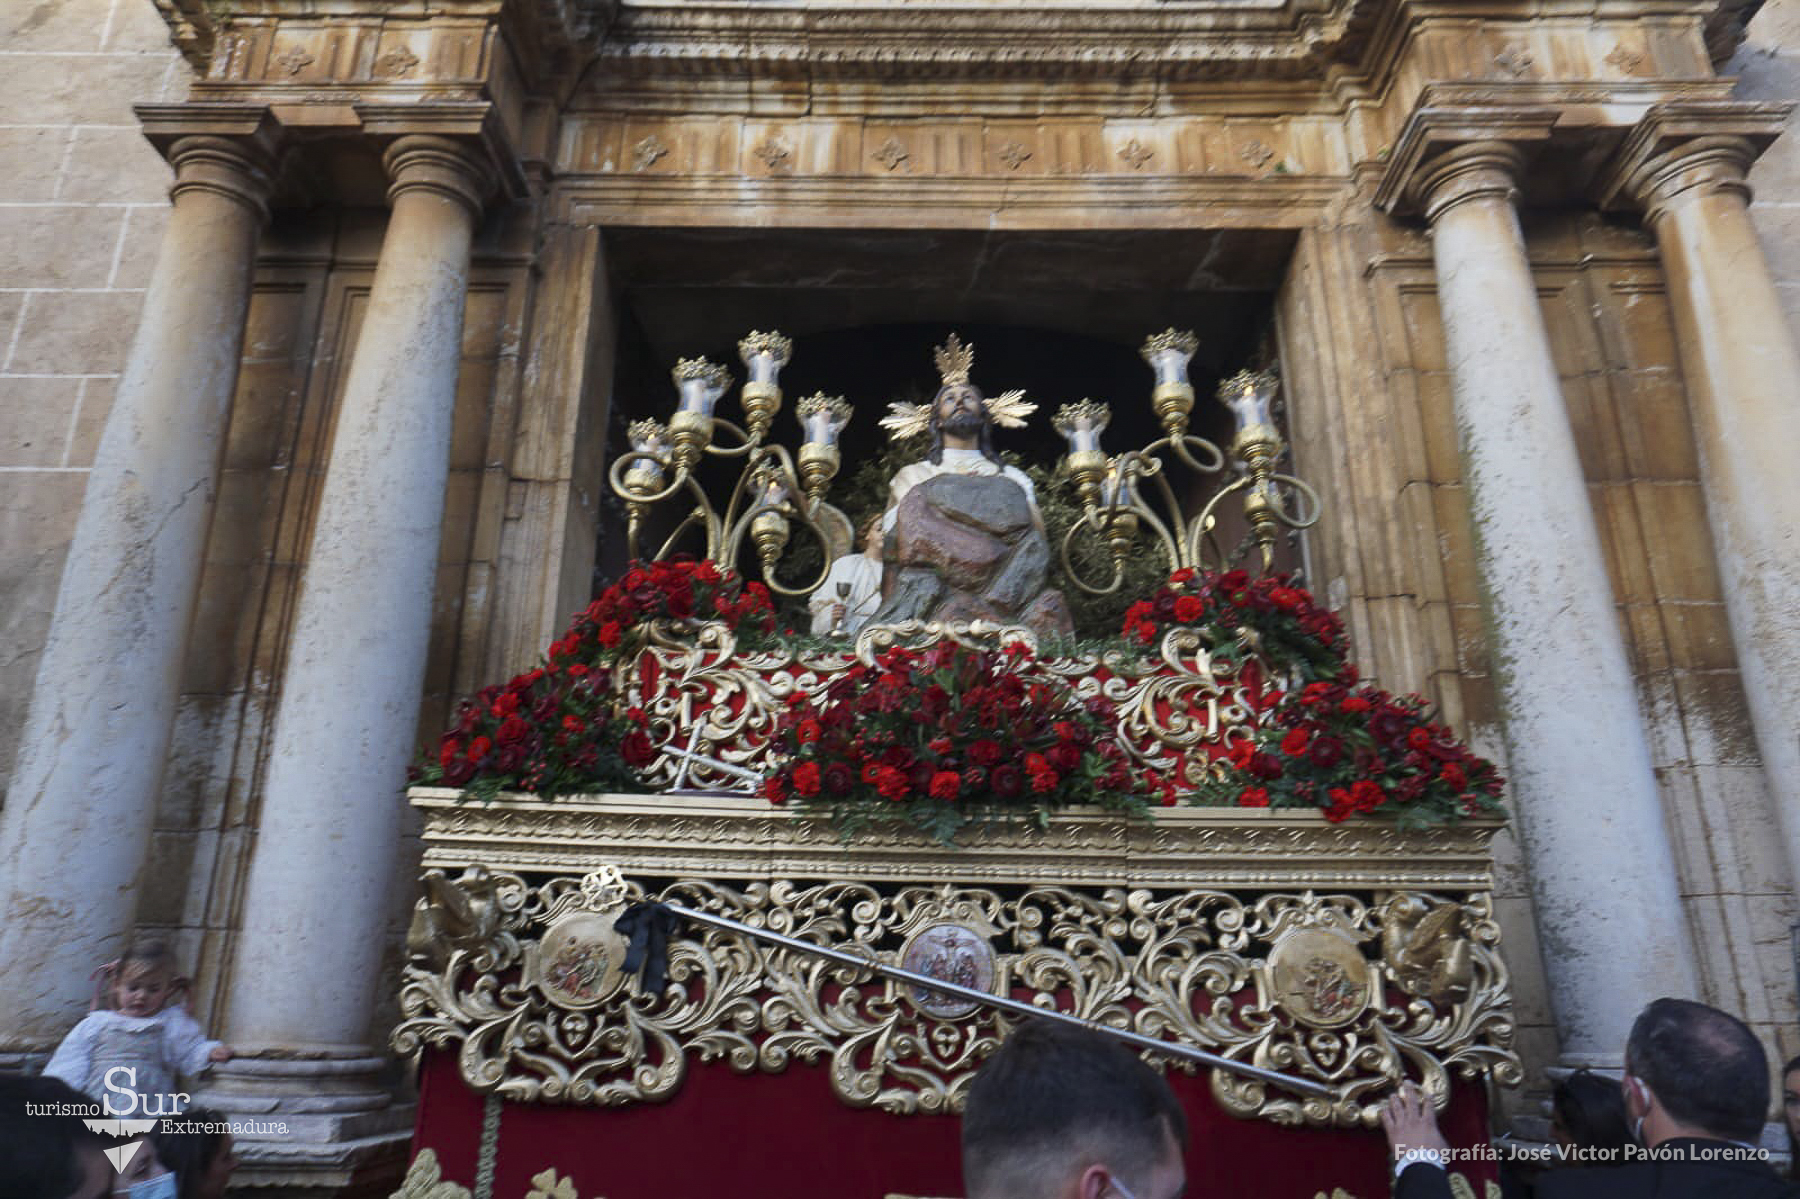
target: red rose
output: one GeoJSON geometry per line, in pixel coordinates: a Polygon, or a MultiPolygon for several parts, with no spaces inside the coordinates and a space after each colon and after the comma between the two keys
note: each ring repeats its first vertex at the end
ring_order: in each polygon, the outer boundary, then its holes
{"type": "Polygon", "coordinates": [[[696,579],[704,583],[715,584],[721,581],[722,575],[711,560],[701,562],[695,567],[693,574],[696,579]]]}
{"type": "Polygon", "coordinates": [[[492,706],[493,715],[503,718],[516,712],[520,705],[520,697],[516,692],[506,691],[495,699],[492,706]]]}
{"type": "Polygon", "coordinates": [[[1446,762],[1440,773],[1440,778],[1459,793],[1467,787],[1467,778],[1465,773],[1459,765],[1453,762],[1446,762]]]}
{"type": "Polygon", "coordinates": [[[1081,764],[1082,752],[1080,747],[1070,742],[1062,742],[1047,750],[1044,756],[1052,767],[1066,774],[1075,771],[1081,764]]]}
{"type": "Polygon", "coordinates": [[[931,798],[946,802],[955,800],[961,788],[962,780],[960,773],[953,771],[940,771],[933,774],[930,780],[928,792],[931,798]]]}
{"type": "Polygon", "coordinates": [[[1234,767],[1240,770],[1247,770],[1256,753],[1255,745],[1252,741],[1240,738],[1233,741],[1228,748],[1227,756],[1234,767]]]}
{"type": "Polygon", "coordinates": [[[1299,756],[1306,751],[1310,738],[1310,732],[1304,725],[1291,729],[1284,737],[1280,746],[1282,752],[1290,757],[1299,756]]]}
{"type": "Polygon", "coordinates": [[[1407,745],[1414,750],[1425,750],[1430,747],[1432,740],[1431,734],[1424,728],[1414,727],[1407,734],[1407,745]]]}
{"type": "Polygon", "coordinates": [[[1175,599],[1173,609],[1175,618],[1182,623],[1191,623],[1200,618],[1204,611],[1204,604],[1199,598],[1191,595],[1184,595],[1175,599]]]}
{"type": "Polygon", "coordinates": [[[1243,790],[1237,800],[1238,806],[1249,807],[1268,807],[1270,803],[1270,795],[1265,787],[1251,787],[1243,790]]]}
{"type": "Polygon", "coordinates": [[[1342,788],[1332,788],[1328,793],[1331,802],[1325,812],[1326,818],[1333,822],[1341,822],[1348,818],[1356,809],[1350,793],[1342,788]]]}
{"type": "Polygon", "coordinates": [[[511,746],[523,741],[530,732],[530,725],[523,719],[515,715],[510,715],[502,722],[497,732],[497,739],[502,746],[511,746]]]}
{"type": "Polygon", "coordinates": [[[478,735],[470,740],[467,755],[467,760],[473,763],[479,763],[487,756],[492,747],[492,741],[487,737],[478,735]]]}
{"type": "Polygon", "coordinates": [[[1044,755],[1034,752],[1026,754],[1024,765],[1027,771],[1034,774],[1043,772],[1049,769],[1049,764],[1044,755]]]}
{"type": "Polygon", "coordinates": [[[1367,779],[1358,779],[1350,788],[1350,798],[1356,810],[1365,812],[1370,811],[1384,803],[1388,797],[1379,785],[1367,779]]]}
{"type": "Polygon", "coordinates": [[[621,756],[628,766],[638,769],[648,766],[656,757],[655,749],[647,733],[640,729],[635,729],[622,739],[620,747],[621,756]]]}
{"type": "Polygon", "coordinates": [[[1252,776],[1266,781],[1278,778],[1283,774],[1283,768],[1279,759],[1269,753],[1259,752],[1253,755],[1249,764],[1249,772],[1252,776]]]}
{"type": "Polygon", "coordinates": [[[1023,779],[1019,768],[1010,764],[1000,764],[993,768],[990,775],[990,786],[996,797],[1003,800],[1015,799],[1021,792],[1023,787],[1023,779]]]}
{"type": "Polygon", "coordinates": [[[1002,747],[996,742],[990,739],[982,738],[975,741],[970,745],[967,756],[973,764],[984,767],[991,767],[1000,762],[1004,754],[1002,747]]]}
{"type": "Polygon", "coordinates": [[[804,797],[811,798],[818,794],[821,783],[821,772],[819,766],[812,762],[804,762],[793,769],[793,783],[796,793],[804,797]]]}
{"type": "Polygon", "coordinates": [[[1057,773],[1053,770],[1032,772],[1030,781],[1033,791],[1040,794],[1050,792],[1058,786],[1061,780],[1057,773]]]}
{"type": "Polygon", "coordinates": [[[1217,585],[1218,590],[1236,601],[1236,594],[1243,591],[1249,585],[1249,577],[1246,571],[1241,569],[1235,569],[1220,576],[1217,585]]]}
{"type": "Polygon", "coordinates": [[[622,638],[622,626],[616,621],[608,621],[601,625],[597,634],[598,640],[601,646],[608,649],[615,648],[620,642],[622,638]]]}
{"type": "Polygon", "coordinates": [[[796,739],[799,744],[810,744],[819,740],[823,730],[819,722],[815,719],[808,718],[801,721],[796,728],[796,739]]]}
{"type": "Polygon", "coordinates": [[[850,766],[840,761],[827,766],[823,772],[823,784],[824,790],[834,795],[846,795],[853,789],[856,779],[855,773],[850,766]]]}
{"type": "Polygon", "coordinates": [[[1172,587],[1185,586],[1194,580],[1196,573],[1192,568],[1183,568],[1174,572],[1168,579],[1168,585],[1172,587]]]}
{"type": "Polygon", "coordinates": [[[1349,695],[1344,698],[1340,705],[1340,711],[1347,714],[1357,714],[1370,711],[1372,706],[1370,701],[1365,697],[1357,695],[1349,695]]]}
{"type": "Polygon", "coordinates": [[[781,774],[778,773],[767,778],[764,782],[762,792],[764,796],[770,803],[779,805],[785,802],[787,795],[787,783],[781,774]]]}
{"type": "Polygon", "coordinates": [[[447,768],[461,755],[463,747],[459,739],[448,737],[441,742],[439,757],[440,767],[447,768]]]}

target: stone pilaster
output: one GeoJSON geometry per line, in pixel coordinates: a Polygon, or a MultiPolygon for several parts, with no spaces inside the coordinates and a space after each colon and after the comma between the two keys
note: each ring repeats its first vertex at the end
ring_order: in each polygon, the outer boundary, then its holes
{"type": "Polygon", "coordinates": [[[9,999],[0,1015],[0,1047],[18,1054],[52,1045],[86,1009],[94,967],[116,955],[136,916],[139,887],[173,722],[218,478],[222,436],[239,366],[255,251],[272,187],[274,135],[265,110],[254,106],[197,104],[139,109],[147,132],[173,164],[172,210],[135,335],[87,483],[0,826],[0,989],[9,999]]]}
{"type": "Polygon", "coordinates": [[[1419,110],[1410,121],[1377,196],[1385,208],[1419,210],[1430,225],[1461,454],[1493,647],[1514,803],[1531,877],[1563,1059],[1572,1063],[1617,1063],[1631,1022],[1648,996],[1697,994],[1697,977],[1651,758],[1600,542],[1516,211],[1517,180],[1532,150],[1548,138],[1554,109],[1419,110]]]}
{"type": "Polygon", "coordinates": [[[337,419],[295,623],[234,959],[225,1034],[242,1056],[219,1070],[208,1099],[232,1112],[282,1113],[291,1133],[282,1143],[244,1145],[255,1159],[306,1159],[321,1167],[350,1168],[358,1152],[394,1140],[376,1114],[389,1102],[377,1076],[384,1059],[371,1044],[371,1019],[404,807],[404,773],[414,742],[426,661],[472,237],[495,174],[480,142],[427,134],[395,137],[385,153],[391,215],[337,419]]]}
{"type": "Polygon", "coordinates": [[[1708,515],[1739,667],[1792,878],[1800,885],[1800,648],[1800,475],[1793,463],[1800,436],[1800,354],[1749,215],[1748,168],[1781,131],[1792,105],[1716,102],[1657,105],[1638,123],[1601,181],[1603,203],[1641,206],[1659,245],[1696,438],[1708,515]]]}

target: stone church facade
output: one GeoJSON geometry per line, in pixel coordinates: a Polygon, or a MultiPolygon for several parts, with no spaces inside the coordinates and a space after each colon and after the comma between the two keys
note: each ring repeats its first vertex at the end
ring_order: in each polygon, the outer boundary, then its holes
{"type": "Polygon", "coordinates": [[[1425,695],[1507,771],[1515,820],[1496,863],[1521,1053],[1534,1080],[1555,1063],[1616,1063],[1631,1016],[1656,994],[1694,995],[1745,1016],[1781,1055],[1797,1052],[1794,937],[1800,832],[1800,482],[1788,462],[1800,440],[1800,155],[1789,102],[1800,94],[1800,3],[1517,4],[1507,0],[1274,0],[1264,4],[810,5],[464,0],[441,4],[49,0],[8,9],[0,55],[12,84],[0,104],[0,877],[0,1052],[26,1061],[48,1049],[85,1006],[88,973],[135,927],[169,932],[194,976],[196,1012],[241,1054],[211,1084],[215,1104],[289,1116],[295,1136],[251,1154],[250,1182],[338,1187],[397,1162],[406,1124],[402,1085],[382,1050],[418,857],[402,772],[458,696],[528,666],[588,597],[601,538],[617,350],[632,320],[657,347],[699,328],[719,342],[752,326],[764,289],[800,324],[915,310],[1119,336],[1082,291],[1259,298],[1283,376],[1295,465],[1327,501],[1305,549],[1313,588],[1345,612],[1365,675],[1425,695]]]}

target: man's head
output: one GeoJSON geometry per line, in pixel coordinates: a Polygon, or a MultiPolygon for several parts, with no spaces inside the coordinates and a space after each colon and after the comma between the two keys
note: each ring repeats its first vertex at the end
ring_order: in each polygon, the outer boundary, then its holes
{"type": "Polygon", "coordinates": [[[87,1128],[77,1114],[42,1114],[45,1108],[55,1113],[96,1108],[92,1100],[56,1078],[4,1075],[0,1077],[0,1199],[103,1199],[111,1193],[114,1173],[104,1154],[105,1142],[87,1128]]]}
{"type": "Polygon", "coordinates": [[[970,382],[954,382],[942,387],[932,401],[928,428],[932,440],[928,458],[934,464],[941,462],[946,436],[974,441],[976,447],[989,459],[999,461],[992,439],[992,424],[981,392],[970,382]]]}
{"type": "Polygon", "coordinates": [[[1732,1015],[1696,1002],[1664,997],[1651,1003],[1633,1024],[1626,1050],[1625,1101],[1632,1121],[1642,1121],[1647,1142],[1653,1144],[1670,1136],[1699,1135],[1737,1141],[1757,1141],[1770,1103],[1770,1083],[1765,1050],[1750,1029],[1732,1015]]]}
{"type": "Polygon", "coordinates": [[[962,1126],[963,1175],[968,1199],[1175,1199],[1185,1188],[1186,1117],[1164,1079],[1120,1043],[1094,1032],[1036,1019],[1021,1024],[982,1068],[971,1084],[962,1126]]]}

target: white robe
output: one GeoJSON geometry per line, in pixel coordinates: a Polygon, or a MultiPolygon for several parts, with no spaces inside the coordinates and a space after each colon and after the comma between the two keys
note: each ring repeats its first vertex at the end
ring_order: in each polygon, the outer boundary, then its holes
{"type": "Polygon", "coordinates": [[[839,602],[847,605],[841,631],[846,634],[855,634],[879,608],[882,563],[861,553],[843,555],[834,561],[824,582],[808,599],[812,618],[811,630],[816,635],[830,635],[833,625],[832,609],[839,602]],[[848,584],[848,597],[840,597],[838,584],[848,584]]]}

